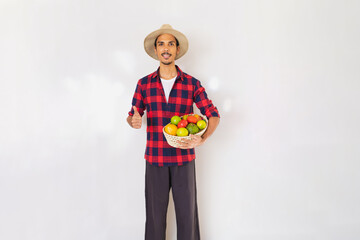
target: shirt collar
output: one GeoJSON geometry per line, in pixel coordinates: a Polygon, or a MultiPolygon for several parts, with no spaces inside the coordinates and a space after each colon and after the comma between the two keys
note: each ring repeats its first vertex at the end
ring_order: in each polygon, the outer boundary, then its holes
{"type": "MultiPolygon", "coordinates": [[[[176,80],[179,79],[182,81],[184,80],[184,74],[180,68],[176,65],[175,66],[177,70],[177,75],[176,80]]],[[[154,71],[154,73],[153,77],[156,78],[161,75],[159,74],[160,66],[155,73],[154,71]]],[[[160,80],[160,77],[159,78],[160,80]]]]}

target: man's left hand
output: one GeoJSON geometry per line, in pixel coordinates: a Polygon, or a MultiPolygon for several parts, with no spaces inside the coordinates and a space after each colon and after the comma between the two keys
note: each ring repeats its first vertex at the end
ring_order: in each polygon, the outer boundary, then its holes
{"type": "Polygon", "coordinates": [[[192,135],[191,133],[190,138],[191,139],[184,139],[180,140],[177,142],[179,146],[178,147],[178,148],[185,149],[189,149],[194,148],[203,144],[204,142],[203,138],[202,137],[197,135],[192,135]]]}

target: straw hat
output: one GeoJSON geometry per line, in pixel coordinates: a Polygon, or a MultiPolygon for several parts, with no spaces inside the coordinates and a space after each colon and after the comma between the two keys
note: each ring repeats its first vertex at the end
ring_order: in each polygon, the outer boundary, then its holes
{"type": "Polygon", "coordinates": [[[147,36],[144,41],[144,48],[148,55],[157,60],[159,60],[154,51],[154,44],[156,39],[159,35],[166,34],[170,34],[172,35],[178,40],[179,44],[180,50],[175,59],[179,59],[181,57],[187,52],[188,48],[188,41],[185,35],[182,33],[172,28],[172,26],[168,24],[163,24],[159,30],[154,31],[147,36]]]}

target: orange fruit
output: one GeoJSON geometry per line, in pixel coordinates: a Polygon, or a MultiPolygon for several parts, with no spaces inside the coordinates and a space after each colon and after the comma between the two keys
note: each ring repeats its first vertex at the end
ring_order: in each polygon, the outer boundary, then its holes
{"type": "Polygon", "coordinates": [[[176,136],[177,130],[178,129],[176,125],[170,123],[166,125],[164,129],[167,134],[176,136]]]}
{"type": "Polygon", "coordinates": [[[189,133],[187,129],[185,128],[178,128],[177,131],[177,136],[181,137],[186,136],[188,136],[188,132],[189,133]]]}
{"type": "Polygon", "coordinates": [[[198,120],[199,121],[203,119],[197,114],[194,114],[194,118],[195,116],[198,120]]]}
{"type": "Polygon", "coordinates": [[[188,115],[187,121],[190,123],[195,123],[196,124],[198,120],[195,116],[190,115],[189,117],[188,115]]]}

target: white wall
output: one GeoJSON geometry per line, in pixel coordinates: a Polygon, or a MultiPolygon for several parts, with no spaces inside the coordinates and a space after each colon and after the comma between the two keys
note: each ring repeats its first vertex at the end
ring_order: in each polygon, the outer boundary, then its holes
{"type": "MultiPolygon", "coordinates": [[[[0,0],[0,239],[9,240],[87,240],[143,239],[145,215],[144,198],[144,171],[145,127],[137,131],[130,128],[125,121],[137,80],[156,69],[159,64],[147,56],[143,48],[143,37],[167,22],[187,35],[190,42],[189,52],[176,63],[186,72],[200,79],[222,115],[220,126],[210,140],[197,150],[197,175],[202,239],[209,240],[229,239],[256,240],[302,240],[306,239],[349,240],[360,238],[360,176],[359,79],[360,32],[359,1],[241,1],[169,0],[165,1],[65,0],[0,0]]],[[[168,240],[176,240],[176,231],[173,204],[169,207],[168,240]]]]}

